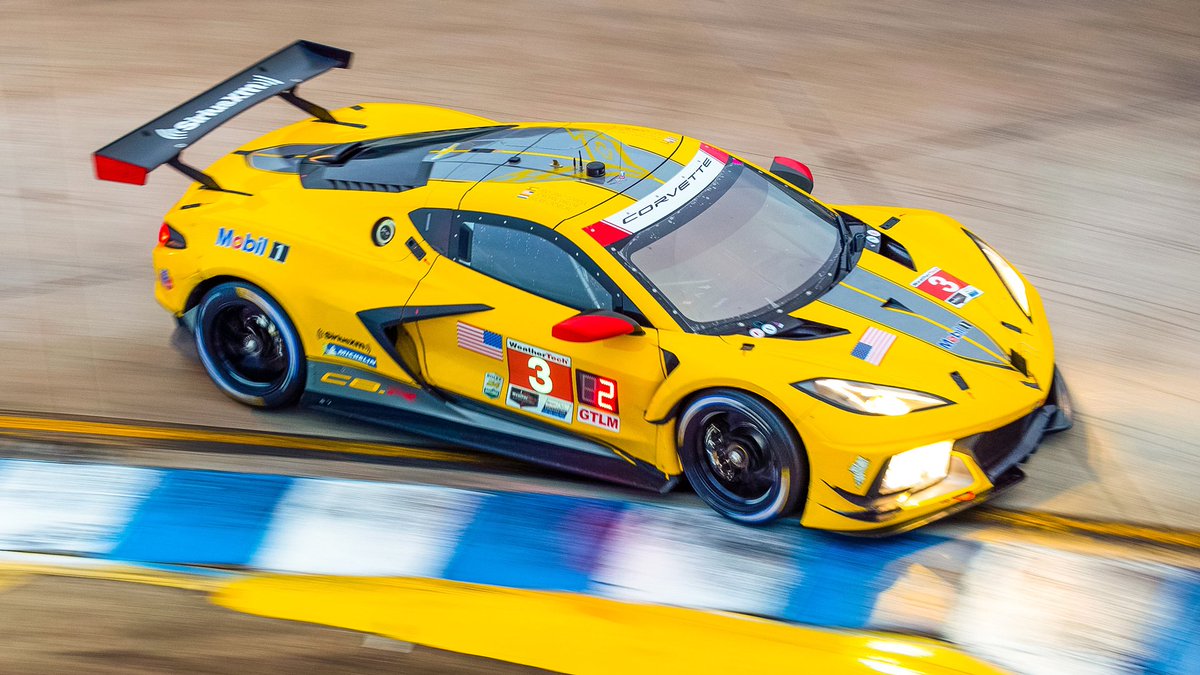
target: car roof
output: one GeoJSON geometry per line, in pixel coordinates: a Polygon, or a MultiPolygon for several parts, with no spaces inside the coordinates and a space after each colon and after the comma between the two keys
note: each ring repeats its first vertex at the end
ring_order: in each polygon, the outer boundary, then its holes
{"type": "Polygon", "coordinates": [[[648,195],[680,171],[683,166],[672,158],[684,138],[657,130],[619,125],[556,124],[530,124],[501,127],[472,139],[446,144],[423,157],[429,165],[428,181],[473,182],[458,208],[521,217],[552,228],[568,219],[623,195],[612,207],[614,211],[648,195]]]}

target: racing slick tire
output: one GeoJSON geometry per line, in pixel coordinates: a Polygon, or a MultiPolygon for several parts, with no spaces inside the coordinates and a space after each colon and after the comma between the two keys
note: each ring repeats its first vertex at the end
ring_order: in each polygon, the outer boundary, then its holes
{"type": "Polygon", "coordinates": [[[263,290],[247,282],[235,281],[216,285],[204,295],[197,308],[195,336],[197,350],[206,371],[215,384],[228,396],[247,405],[264,408],[280,408],[294,403],[303,391],[306,377],[306,366],[302,344],[294,326],[281,306],[263,290]]]}
{"type": "Polygon", "coordinates": [[[685,475],[695,491],[709,506],[727,518],[744,524],[763,525],[790,514],[796,509],[807,489],[807,465],[801,444],[795,430],[771,406],[751,395],[737,390],[716,390],[700,395],[689,403],[679,420],[679,454],[685,475]]]}

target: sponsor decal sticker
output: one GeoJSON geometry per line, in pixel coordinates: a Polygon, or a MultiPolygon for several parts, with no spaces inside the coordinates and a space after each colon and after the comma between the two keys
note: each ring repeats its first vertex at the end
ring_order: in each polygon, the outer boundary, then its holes
{"type": "Polygon", "coordinates": [[[324,355],[350,360],[370,367],[375,369],[377,360],[373,357],[337,344],[326,343],[324,350],[324,355]]]}
{"type": "Polygon", "coordinates": [[[486,397],[490,399],[498,399],[502,391],[504,381],[502,376],[496,373],[488,372],[485,376],[483,387],[483,392],[486,397]]]}
{"type": "Polygon", "coordinates": [[[267,257],[279,263],[285,263],[291,246],[278,242],[272,242],[266,237],[257,237],[251,233],[239,236],[234,229],[220,228],[217,237],[215,245],[219,247],[230,248],[261,257],[267,257]]]}
{"type": "Polygon", "coordinates": [[[574,402],[571,361],[569,357],[541,349],[510,338],[506,340],[509,385],[506,401],[507,405],[569,423],[571,422],[574,402]]]}
{"type": "Polygon", "coordinates": [[[274,87],[286,86],[283,81],[257,73],[248,81],[212,102],[208,107],[197,110],[192,114],[166,128],[155,129],[155,133],[164,139],[173,140],[186,140],[190,132],[197,129],[224,112],[253,97],[274,87]]]}
{"type": "Polygon", "coordinates": [[[159,280],[163,288],[168,291],[172,290],[174,286],[173,281],[168,270],[164,269],[159,272],[159,280]]]}
{"type": "Polygon", "coordinates": [[[523,191],[516,196],[520,199],[527,199],[535,194],[535,190],[531,188],[523,191]]]}
{"type": "Polygon", "coordinates": [[[878,366],[896,339],[896,335],[873,327],[869,327],[852,350],[852,356],[878,366]]]}
{"type": "Polygon", "coordinates": [[[867,471],[869,467],[869,461],[865,458],[860,456],[850,465],[849,470],[854,480],[856,487],[861,487],[864,483],[867,471]]]}
{"type": "Polygon", "coordinates": [[[971,300],[983,294],[983,292],[937,267],[933,267],[917,278],[911,285],[920,290],[955,307],[960,307],[966,304],[971,300]]]}
{"type": "Polygon", "coordinates": [[[372,350],[369,344],[359,340],[352,339],[330,331],[322,329],[317,329],[317,339],[322,341],[335,342],[367,354],[370,354],[372,350]]]}
{"type": "Polygon", "coordinates": [[[498,360],[503,360],[503,353],[502,349],[503,339],[500,334],[485,330],[462,322],[457,322],[457,346],[464,349],[498,360]]]}
{"type": "Polygon", "coordinates": [[[585,407],[579,406],[577,412],[577,418],[580,422],[601,428],[614,433],[620,433],[620,417],[606,412],[585,407]]]}
{"type": "Polygon", "coordinates": [[[939,341],[938,346],[945,349],[952,350],[972,328],[971,324],[965,321],[960,321],[955,328],[939,341]]]}
{"type": "Polygon", "coordinates": [[[602,245],[607,246],[648,227],[669,215],[709,186],[715,179],[728,160],[728,156],[718,150],[702,145],[693,158],[681,171],[650,194],[620,212],[584,229],[591,236],[602,245]]]}

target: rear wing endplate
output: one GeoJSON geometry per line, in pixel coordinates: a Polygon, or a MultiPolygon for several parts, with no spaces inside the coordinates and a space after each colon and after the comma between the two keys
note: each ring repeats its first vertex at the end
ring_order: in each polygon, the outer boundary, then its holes
{"type": "Polygon", "coordinates": [[[262,101],[278,96],[323,122],[338,123],[327,110],[298,96],[295,91],[298,85],[331,69],[350,67],[352,52],[312,42],[300,40],[266,58],[218,85],[95,152],[93,156],[97,179],[144,185],[149,172],[166,163],[210,189],[222,190],[211,177],[182,162],[179,157],[181,152],[217,127],[262,101]]]}

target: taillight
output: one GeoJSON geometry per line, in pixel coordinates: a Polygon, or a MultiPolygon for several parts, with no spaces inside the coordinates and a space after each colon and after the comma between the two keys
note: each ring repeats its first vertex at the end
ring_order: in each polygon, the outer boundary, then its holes
{"type": "Polygon", "coordinates": [[[160,228],[158,239],[159,245],[169,248],[176,249],[182,249],[186,248],[186,241],[182,234],[175,230],[164,222],[160,228]]]}

